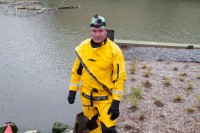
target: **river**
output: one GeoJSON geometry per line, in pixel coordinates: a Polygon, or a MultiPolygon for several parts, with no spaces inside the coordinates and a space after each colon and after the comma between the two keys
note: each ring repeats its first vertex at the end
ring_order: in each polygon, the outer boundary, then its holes
{"type": "Polygon", "coordinates": [[[75,57],[74,51],[74,47],[86,38],[90,37],[89,28],[91,17],[97,13],[105,17],[107,22],[108,28],[115,30],[115,38],[119,39],[141,41],[162,42],[200,44],[200,0],[103,0],[99,1],[89,0],[76,0],[72,1],[54,0],[41,0],[45,6],[51,7],[55,7],[60,5],[64,6],[76,4],[80,5],[80,8],[74,9],[59,10],[55,12],[48,12],[36,15],[32,14],[28,15],[24,15],[20,12],[16,15],[12,14],[13,10],[8,12],[5,5],[0,5],[0,93],[0,123],[1,125],[8,121],[14,121],[20,129],[20,133],[26,130],[34,129],[38,129],[44,133],[50,133],[54,122],[59,121],[73,126],[75,115],[81,111],[81,106],[79,96],[77,96],[75,104],[69,106],[67,99],[71,68],[75,57]]]}

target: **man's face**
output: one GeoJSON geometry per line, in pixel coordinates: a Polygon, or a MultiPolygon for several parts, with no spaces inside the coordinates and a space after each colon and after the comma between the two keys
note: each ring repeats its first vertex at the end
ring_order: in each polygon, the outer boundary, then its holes
{"type": "Polygon", "coordinates": [[[107,33],[107,29],[101,28],[99,27],[97,28],[94,27],[90,29],[91,35],[92,40],[96,43],[100,43],[104,41],[106,37],[107,33]]]}

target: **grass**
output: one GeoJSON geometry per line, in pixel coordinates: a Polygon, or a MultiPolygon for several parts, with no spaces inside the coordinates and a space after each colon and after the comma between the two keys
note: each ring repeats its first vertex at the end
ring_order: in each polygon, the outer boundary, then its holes
{"type": "Polygon", "coordinates": [[[152,68],[149,67],[149,69],[148,67],[143,76],[144,77],[149,77],[152,73],[152,68]]]}
{"type": "Polygon", "coordinates": [[[150,72],[154,69],[151,67],[147,68],[148,71],[150,72]]]}
{"type": "Polygon", "coordinates": [[[132,103],[132,107],[128,108],[131,109],[133,112],[137,110],[139,105],[139,100],[141,100],[137,98],[132,95],[131,95],[126,98],[132,103]]]}
{"type": "Polygon", "coordinates": [[[141,88],[137,87],[133,87],[135,88],[132,88],[132,92],[133,96],[137,98],[141,98],[142,91],[141,88]]]}
{"type": "Polygon", "coordinates": [[[134,81],[136,81],[137,80],[135,76],[132,76],[131,80],[134,81]]]}
{"type": "Polygon", "coordinates": [[[169,77],[165,76],[163,78],[165,87],[166,86],[168,86],[172,85],[171,80],[169,77]]]}
{"type": "Polygon", "coordinates": [[[194,108],[190,107],[192,108],[188,108],[187,111],[189,113],[193,113],[194,112],[194,108]]]}
{"type": "Polygon", "coordinates": [[[176,95],[174,98],[174,101],[177,102],[181,102],[183,99],[180,95],[176,95]]]}
{"type": "Polygon", "coordinates": [[[132,90],[132,91],[131,95],[127,97],[130,102],[131,100],[133,107],[134,108],[138,108],[139,104],[139,102],[141,98],[142,91],[141,88],[137,87],[133,87],[132,90]]]}
{"type": "Polygon", "coordinates": [[[132,103],[134,107],[138,108],[139,104],[139,100],[136,98],[134,98],[133,101],[133,103],[132,103]]]}
{"type": "Polygon", "coordinates": [[[181,73],[180,76],[186,77],[188,75],[185,73],[181,73]]]}
{"type": "Polygon", "coordinates": [[[200,96],[197,96],[196,99],[198,103],[196,106],[200,111],[200,96]]]}
{"type": "Polygon", "coordinates": [[[187,89],[190,90],[194,89],[193,88],[193,86],[192,82],[189,82],[187,85],[187,89]]]}
{"type": "Polygon", "coordinates": [[[144,63],[141,68],[144,69],[148,68],[147,67],[146,63],[145,65],[144,63]]]}
{"type": "Polygon", "coordinates": [[[183,82],[184,80],[185,82],[185,78],[184,77],[179,75],[178,79],[183,82]]]}
{"type": "Polygon", "coordinates": [[[198,74],[197,77],[197,79],[200,79],[200,74],[198,74]]]}
{"type": "Polygon", "coordinates": [[[144,112],[141,112],[140,115],[139,119],[142,120],[144,120],[146,118],[144,112]]]}
{"type": "Polygon", "coordinates": [[[137,72],[137,68],[135,64],[136,63],[132,63],[131,65],[131,69],[130,70],[131,74],[135,74],[136,70],[137,72]]]}
{"type": "Polygon", "coordinates": [[[199,107],[200,105],[200,96],[197,96],[196,99],[198,101],[199,107]]]}
{"type": "Polygon", "coordinates": [[[144,77],[149,77],[150,74],[147,72],[145,72],[143,76],[144,77]]]}
{"type": "Polygon", "coordinates": [[[166,86],[170,86],[171,84],[171,80],[169,79],[167,80],[165,80],[164,83],[166,86]]]}
{"type": "Polygon", "coordinates": [[[174,67],[173,70],[177,71],[178,69],[178,67],[174,67]]]}
{"type": "Polygon", "coordinates": [[[188,89],[185,89],[184,91],[187,96],[192,93],[192,91],[188,89]]]}

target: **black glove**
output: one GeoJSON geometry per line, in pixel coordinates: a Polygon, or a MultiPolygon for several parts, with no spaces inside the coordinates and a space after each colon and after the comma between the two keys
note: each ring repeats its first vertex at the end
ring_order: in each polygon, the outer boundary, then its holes
{"type": "Polygon", "coordinates": [[[115,120],[117,117],[118,119],[119,113],[120,115],[119,110],[119,105],[120,101],[114,100],[113,100],[110,108],[109,109],[107,113],[110,114],[111,112],[111,117],[110,118],[111,120],[115,120]]]}
{"type": "Polygon", "coordinates": [[[69,104],[73,104],[75,102],[76,92],[77,91],[70,91],[72,90],[69,91],[68,100],[69,104]]]}

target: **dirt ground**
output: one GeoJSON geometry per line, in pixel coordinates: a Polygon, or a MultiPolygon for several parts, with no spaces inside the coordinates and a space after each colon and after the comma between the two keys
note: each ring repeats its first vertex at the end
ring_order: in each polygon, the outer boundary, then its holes
{"type": "Polygon", "coordinates": [[[171,61],[140,61],[135,59],[126,61],[127,76],[127,80],[125,84],[125,93],[120,105],[120,115],[117,121],[117,129],[119,133],[200,133],[200,63],[175,62],[171,61]]]}

